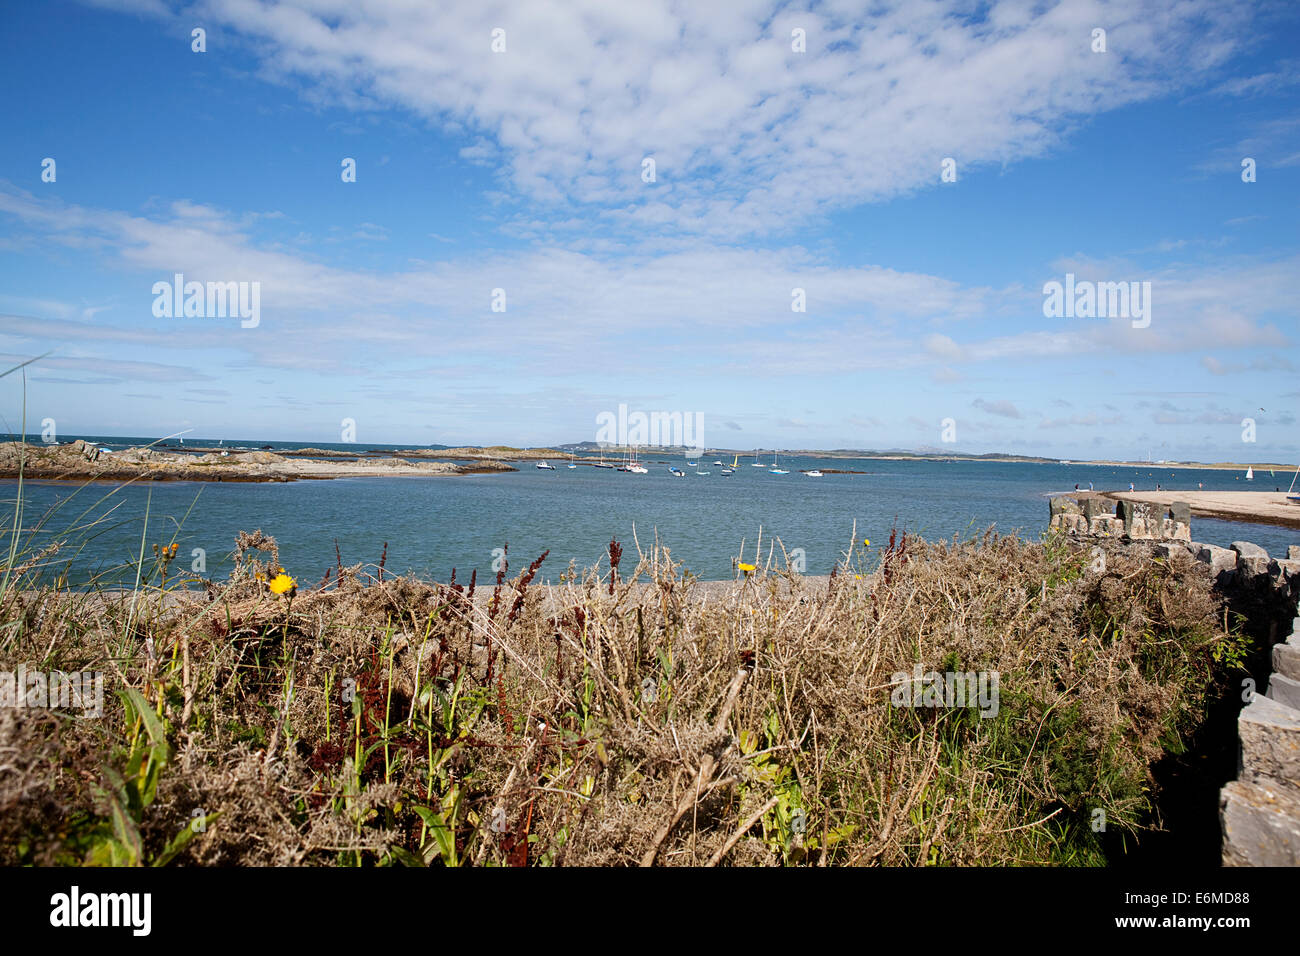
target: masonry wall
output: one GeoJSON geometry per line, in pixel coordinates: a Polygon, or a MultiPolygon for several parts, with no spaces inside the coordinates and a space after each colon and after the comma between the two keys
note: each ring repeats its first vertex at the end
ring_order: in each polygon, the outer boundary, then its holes
{"type": "Polygon", "coordinates": [[[1063,496],[1051,498],[1049,527],[1077,535],[1123,537],[1132,540],[1175,540],[1190,541],[1190,505],[1178,501],[1168,508],[1141,502],[1119,501],[1093,497],[1085,498],[1081,503],[1063,496]]]}
{"type": "Polygon", "coordinates": [[[1239,757],[1237,778],[1221,788],[1219,812],[1224,866],[1300,866],[1300,619],[1297,615],[1297,600],[1300,596],[1300,546],[1290,546],[1286,558],[1272,558],[1266,550],[1250,542],[1236,542],[1226,548],[1191,541],[1189,506],[1178,502],[1168,508],[1124,501],[1111,504],[1107,499],[1087,498],[1080,503],[1065,496],[1051,499],[1050,528],[1073,536],[1116,539],[1126,542],[1154,542],[1154,554],[1168,558],[1181,549],[1206,566],[1217,589],[1228,598],[1230,604],[1260,622],[1290,622],[1281,627],[1268,626],[1271,669],[1263,686],[1242,689],[1247,702],[1238,716],[1239,757]]]}
{"type": "Polygon", "coordinates": [[[1296,617],[1297,590],[1300,585],[1300,547],[1290,546],[1287,559],[1273,559],[1259,546],[1235,541],[1229,552],[1235,561],[1223,556],[1221,578],[1229,575],[1226,586],[1273,605],[1291,621],[1270,649],[1271,672],[1264,687],[1257,688],[1238,717],[1239,759],[1237,779],[1228,783],[1220,793],[1220,819],[1223,836],[1222,856],[1224,865],[1267,866],[1300,866],[1300,618],[1296,617]]]}

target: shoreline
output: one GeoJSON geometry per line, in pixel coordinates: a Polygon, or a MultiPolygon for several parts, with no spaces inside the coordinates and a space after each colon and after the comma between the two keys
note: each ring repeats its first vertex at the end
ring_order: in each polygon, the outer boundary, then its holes
{"type": "MultiPolygon", "coordinates": [[[[555,448],[524,449],[501,446],[401,450],[334,450],[308,446],[295,449],[235,451],[218,446],[151,446],[126,448],[116,452],[102,451],[98,445],[79,439],[60,446],[11,441],[0,443],[0,480],[119,483],[140,480],[165,481],[259,483],[365,477],[444,477],[519,471],[512,463],[552,460],[592,467],[602,459],[555,448]]],[[[1146,471],[1150,477],[1167,468],[1172,475],[1181,470],[1282,472],[1286,476],[1295,466],[1273,463],[1164,463],[1109,461],[1065,461],[1028,457],[872,455],[798,451],[784,454],[836,462],[885,461],[928,463],[979,462],[1078,466],[1146,471]]],[[[1197,514],[1234,520],[1266,520],[1250,518],[1251,509],[1220,505],[1203,505],[1197,514]]],[[[671,463],[672,452],[644,450],[646,463],[671,463]]],[[[698,456],[744,457],[753,460],[753,456],[713,449],[698,456]]],[[[852,469],[822,468],[826,474],[869,474],[852,469]]],[[[1295,527],[1291,516],[1272,513],[1273,522],[1295,527]]],[[[1218,494],[1276,494],[1243,490],[1218,494]]],[[[605,452],[606,464],[611,453],[617,459],[620,449],[605,452]]]]}
{"type": "Polygon", "coordinates": [[[94,482],[169,481],[257,483],[363,477],[440,477],[492,473],[518,470],[503,461],[486,457],[465,465],[446,460],[413,462],[400,459],[365,459],[332,461],[304,458],[293,459],[267,451],[210,453],[172,453],[149,448],[131,448],[105,455],[97,446],[79,440],[66,445],[48,446],[10,442],[0,444],[0,480],[94,482]]]}

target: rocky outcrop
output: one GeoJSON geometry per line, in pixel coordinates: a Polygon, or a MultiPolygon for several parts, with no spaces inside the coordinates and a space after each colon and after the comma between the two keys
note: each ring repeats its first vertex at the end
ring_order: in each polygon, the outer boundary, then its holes
{"type": "Polygon", "coordinates": [[[467,465],[444,461],[412,462],[400,459],[364,459],[340,461],[293,459],[266,451],[237,452],[173,453],[153,448],[131,448],[116,452],[102,452],[98,447],[79,440],[65,445],[25,444],[17,442],[0,443],[0,477],[52,480],[269,482],[342,477],[387,476],[442,476],[494,471],[511,471],[515,468],[501,461],[483,460],[467,465]]]}

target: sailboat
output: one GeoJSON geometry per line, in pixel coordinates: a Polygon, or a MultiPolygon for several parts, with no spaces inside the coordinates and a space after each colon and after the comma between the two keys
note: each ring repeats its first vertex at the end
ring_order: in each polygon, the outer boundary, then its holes
{"type": "Polygon", "coordinates": [[[604,450],[602,446],[601,452],[600,461],[592,466],[596,468],[607,469],[613,469],[614,465],[605,461],[604,450]]]}
{"type": "MultiPolygon", "coordinates": [[[[729,476],[733,474],[735,469],[738,465],[738,454],[733,459],[733,464],[728,467],[723,467],[721,474],[725,476],[729,476]]],[[[721,465],[720,461],[714,463],[721,465]]]]}
{"type": "Polygon", "coordinates": [[[579,466],[575,463],[569,463],[566,467],[571,470],[575,469],[579,466]]]}
{"type": "Polygon", "coordinates": [[[1253,472],[1253,467],[1248,467],[1246,474],[1245,480],[1252,481],[1254,477],[1253,472]]]}
{"type": "Polygon", "coordinates": [[[751,467],[760,467],[758,468],[766,467],[759,458],[759,452],[756,448],[754,455],[755,460],[751,463],[751,467]]]}
{"type": "Polygon", "coordinates": [[[784,474],[788,474],[788,471],[779,468],[777,462],[777,454],[774,449],[774,456],[772,466],[769,470],[769,473],[782,475],[784,474]]]}
{"type": "Polygon", "coordinates": [[[637,453],[634,446],[632,452],[631,459],[628,464],[627,471],[631,473],[642,474],[648,474],[648,469],[640,464],[637,459],[637,453]]]}

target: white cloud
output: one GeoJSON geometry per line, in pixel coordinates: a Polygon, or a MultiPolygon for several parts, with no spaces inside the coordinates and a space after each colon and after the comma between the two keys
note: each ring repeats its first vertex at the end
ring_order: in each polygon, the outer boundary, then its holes
{"type": "Polygon", "coordinates": [[[972,406],[978,408],[986,413],[1002,417],[1018,419],[1023,417],[1021,413],[1011,401],[1001,400],[990,402],[981,398],[971,402],[972,406]]]}
{"type": "Polygon", "coordinates": [[[546,0],[509,4],[468,0],[425,5],[404,0],[267,2],[206,0],[196,9],[206,21],[247,40],[267,76],[297,85],[308,99],[362,111],[389,104],[412,111],[434,125],[477,137],[461,154],[468,162],[486,162],[498,151],[510,195],[542,204],[595,204],[614,226],[729,237],[776,232],[833,209],[884,199],[938,183],[939,160],[953,156],[963,177],[981,165],[1000,166],[1041,155],[1058,145],[1059,132],[1081,118],[1190,86],[1222,64],[1250,34],[1250,18],[1208,0],[1034,4],[1004,1],[973,17],[969,3],[825,3],[811,11],[773,2],[679,4],[664,0],[621,5],[600,0],[546,0]],[[649,187],[640,180],[641,159],[649,154],[657,161],[659,181],[649,187]],[[1110,52],[1092,53],[1091,28],[1107,24],[1110,52]],[[807,30],[808,52],[791,52],[791,28],[807,30]],[[491,29],[506,29],[507,52],[491,52],[491,29]]]}

